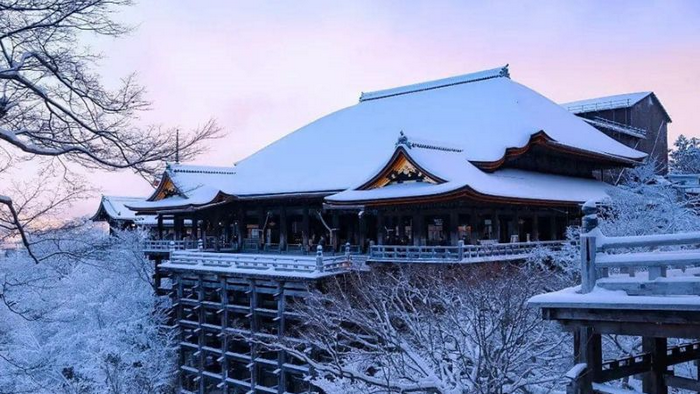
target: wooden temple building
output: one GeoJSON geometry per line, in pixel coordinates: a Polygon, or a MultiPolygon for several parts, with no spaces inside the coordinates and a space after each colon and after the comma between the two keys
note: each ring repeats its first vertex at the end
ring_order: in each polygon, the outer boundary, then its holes
{"type": "Polygon", "coordinates": [[[304,377],[313,372],[282,352],[272,352],[247,339],[260,335],[288,336],[300,324],[288,308],[329,276],[341,274],[361,263],[485,262],[523,259],[531,249],[544,243],[557,244],[563,240],[567,226],[580,220],[580,205],[587,200],[605,198],[609,185],[599,180],[601,172],[630,167],[644,160],[647,154],[609,136],[583,118],[511,79],[507,66],[456,77],[362,94],[358,103],[310,123],[230,167],[169,164],[152,196],[125,204],[128,209],[156,219],[155,239],[149,240],[144,250],[155,260],[160,274],[168,276],[174,303],[175,324],[180,328],[180,381],[182,393],[298,393],[312,390],[304,377]],[[166,222],[172,222],[174,236],[166,238],[166,222]]]}
{"type": "Polygon", "coordinates": [[[598,171],[632,166],[644,159],[646,154],[624,145],[540,94],[511,80],[507,67],[457,77],[363,94],[357,104],[318,119],[230,167],[216,167],[169,164],[156,191],[144,201],[126,205],[144,215],[157,215],[159,221],[173,220],[176,238],[202,239],[214,248],[239,250],[314,251],[316,244],[333,251],[348,243],[365,252],[370,245],[456,245],[460,240],[467,244],[524,242],[562,239],[566,226],[577,220],[580,202],[605,195],[607,185],[594,177],[598,171]]]}

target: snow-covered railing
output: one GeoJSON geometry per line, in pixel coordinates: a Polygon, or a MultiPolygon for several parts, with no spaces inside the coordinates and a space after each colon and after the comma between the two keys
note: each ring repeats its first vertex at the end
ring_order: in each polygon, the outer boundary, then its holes
{"type": "Polygon", "coordinates": [[[586,122],[595,126],[599,126],[611,130],[630,135],[639,138],[646,138],[647,130],[629,125],[617,122],[607,119],[600,117],[594,117],[593,119],[581,118],[586,122]]]}
{"type": "Polygon", "coordinates": [[[168,252],[173,250],[197,249],[198,245],[197,241],[193,240],[159,240],[149,239],[144,241],[143,246],[143,250],[146,252],[168,252]]]}
{"type": "Polygon", "coordinates": [[[558,250],[567,241],[520,242],[516,243],[498,243],[478,245],[466,245],[460,240],[457,246],[412,246],[374,245],[370,247],[369,261],[414,262],[472,262],[516,260],[526,258],[535,248],[544,247],[558,250]]]}
{"type": "Polygon", "coordinates": [[[170,259],[170,264],[184,266],[192,268],[228,268],[240,270],[277,271],[290,271],[302,273],[313,273],[336,272],[350,269],[351,263],[348,253],[342,255],[330,256],[324,255],[319,247],[315,256],[280,255],[266,254],[242,254],[206,252],[194,250],[180,250],[171,252],[170,259]]]}
{"type": "Polygon", "coordinates": [[[628,99],[620,99],[616,100],[613,100],[580,104],[576,105],[568,106],[566,108],[569,112],[576,113],[590,112],[622,108],[626,108],[630,106],[632,100],[628,99]]]}
{"type": "Polygon", "coordinates": [[[611,290],[625,290],[630,295],[650,294],[663,295],[676,295],[700,293],[700,278],[686,273],[689,267],[700,265],[700,232],[638,236],[609,237],[604,235],[597,227],[596,207],[590,203],[583,206],[584,214],[584,230],[588,230],[581,235],[581,293],[590,293],[597,284],[611,290]],[[610,269],[618,270],[624,275],[609,279],[610,269]],[[680,268],[680,272],[674,272],[674,278],[669,278],[667,268],[680,268]],[[634,279],[637,271],[645,272],[648,276],[634,279]],[[650,249],[650,251],[639,251],[640,248],[650,249]],[[663,247],[668,250],[658,250],[663,247]]]}

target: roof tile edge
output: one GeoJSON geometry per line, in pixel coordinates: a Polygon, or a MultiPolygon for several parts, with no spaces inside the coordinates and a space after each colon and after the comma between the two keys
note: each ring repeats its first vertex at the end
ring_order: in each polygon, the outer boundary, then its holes
{"type": "Polygon", "coordinates": [[[508,63],[502,67],[441,79],[425,82],[387,89],[370,92],[362,92],[359,101],[361,102],[378,99],[413,93],[447,87],[462,84],[481,81],[501,77],[510,78],[508,63]]]}

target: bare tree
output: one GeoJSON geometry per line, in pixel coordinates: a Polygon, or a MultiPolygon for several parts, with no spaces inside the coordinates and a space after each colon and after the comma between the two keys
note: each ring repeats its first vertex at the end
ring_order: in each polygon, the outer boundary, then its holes
{"type": "Polygon", "coordinates": [[[287,352],[309,364],[316,377],[314,382],[328,393],[463,393],[468,392],[501,393],[547,391],[566,371],[561,342],[566,337],[555,328],[542,322],[536,311],[527,307],[526,300],[542,288],[545,277],[536,271],[495,265],[488,267],[427,267],[378,270],[332,279],[324,291],[315,292],[295,310],[299,318],[298,342],[291,340],[272,343],[261,334],[259,342],[287,352]]]}
{"type": "MultiPolygon", "coordinates": [[[[113,14],[121,7],[131,5],[131,0],[0,0],[0,174],[21,162],[41,158],[52,158],[49,166],[77,164],[83,167],[111,170],[130,168],[145,177],[158,173],[164,161],[173,161],[178,149],[180,159],[187,160],[202,151],[201,141],[219,137],[219,129],[212,120],[177,142],[174,131],[159,127],[138,127],[133,123],[139,113],[149,106],[143,97],[144,89],[136,83],[133,75],[123,79],[120,87],[112,90],[105,88],[94,68],[101,55],[92,52],[80,45],[82,35],[120,36],[130,29],[114,21],[113,14]]],[[[9,194],[4,181],[0,190],[0,204],[5,206],[3,229],[7,229],[9,216],[13,228],[22,238],[26,246],[31,245],[23,228],[26,223],[15,200],[9,194]]]]}

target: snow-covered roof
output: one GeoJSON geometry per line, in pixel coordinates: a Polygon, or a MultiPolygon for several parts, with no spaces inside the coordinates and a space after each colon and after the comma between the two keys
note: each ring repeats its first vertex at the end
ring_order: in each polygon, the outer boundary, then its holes
{"type": "Polygon", "coordinates": [[[155,215],[137,215],[137,211],[129,208],[127,205],[137,204],[145,201],[145,198],[121,196],[109,196],[103,195],[97,211],[90,220],[97,221],[106,219],[105,216],[113,220],[124,221],[131,221],[137,224],[144,225],[154,225],[157,223],[157,219],[155,215]]]}
{"type": "MultiPolygon", "coordinates": [[[[202,205],[212,201],[220,193],[237,197],[316,193],[329,195],[348,189],[362,182],[378,165],[386,160],[387,147],[394,146],[397,134],[402,130],[416,140],[436,140],[461,149],[455,156],[461,162],[497,163],[509,148],[525,147],[534,135],[544,132],[555,144],[620,160],[637,160],[647,156],[614,140],[552,101],[532,90],[511,80],[506,67],[446,79],[363,94],[359,103],[321,118],[280,139],[229,168],[220,168],[210,171],[213,167],[170,165],[165,175],[171,178],[185,201],[178,201],[176,197],[167,198],[157,203],[140,203],[134,207],[153,208],[161,206],[202,205]]],[[[157,192],[148,200],[154,200],[157,192]]]]}
{"type": "MultiPolygon", "coordinates": [[[[397,150],[406,155],[425,173],[442,180],[436,184],[425,182],[398,183],[367,190],[360,186],[329,196],[325,199],[332,203],[360,203],[371,201],[414,198],[449,194],[457,192],[463,192],[486,196],[512,199],[580,203],[589,200],[600,200],[606,197],[609,185],[593,179],[585,179],[513,169],[503,169],[490,173],[482,171],[464,158],[459,150],[442,149],[435,146],[428,147],[424,144],[415,144],[408,142],[408,145],[398,145],[397,150]]],[[[382,168],[369,175],[375,176],[382,168]]],[[[385,159],[385,167],[391,162],[385,159]]],[[[368,177],[362,185],[367,185],[368,177]]],[[[391,157],[396,158],[396,152],[391,157]]]]}
{"type": "Polygon", "coordinates": [[[581,100],[570,102],[560,104],[569,111],[576,114],[582,113],[624,108],[628,108],[636,104],[648,96],[652,94],[652,92],[649,91],[645,92],[639,92],[606,96],[581,100]]]}

